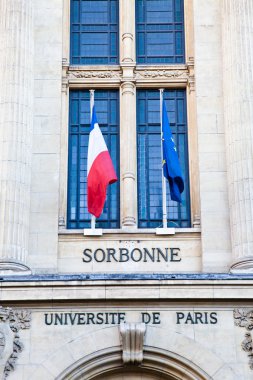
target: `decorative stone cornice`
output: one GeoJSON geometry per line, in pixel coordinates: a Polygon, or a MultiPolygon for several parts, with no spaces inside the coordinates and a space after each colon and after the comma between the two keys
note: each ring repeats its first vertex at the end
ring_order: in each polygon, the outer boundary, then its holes
{"type": "Polygon", "coordinates": [[[121,76],[120,72],[114,71],[110,70],[112,71],[72,71],[68,73],[68,76],[71,80],[71,78],[97,78],[95,79],[121,78],[121,76]]]}
{"type": "Polygon", "coordinates": [[[195,88],[194,63],[193,57],[186,65],[180,65],[162,66],[158,68],[155,66],[137,67],[134,71],[134,77],[137,84],[146,84],[150,85],[154,84],[157,85],[157,83],[165,85],[172,84],[177,86],[183,84],[187,84],[191,93],[195,88]]]}
{"type": "Polygon", "coordinates": [[[99,68],[91,67],[87,68],[83,66],[70,66],[66,72],[66,76],[68,84],[86,84],[88,85],[105,84],[110,86],[115,84],[119,85],[121,81],[122,77],[122,70],[118,67],[109,67],[104,66],[99,68]]]}
{"type": "Polygon", "coordinates": [[[244,328],[249,332],[245,333],[245,337],[241,345],[243,351],[247,352],[247,353],[249,360],[249,366],[253,371],[253,345],[252,336],[250,332],[253,328],[253,309],[244,309],[240,308],[242,309],[235,309],[234,312],[234,319],[235,325],[244,328]]]}
{"type": "Polygon", "coordinates": [[[145,70],[137,69],[139,70],[135,70],[135,74],[136,80],[159,79],[163,79],[161,80],[168,79],[177,79],[179,78],[184,79],[188,79],[188,72],[185,70],[181,70],[175,69],[177,70],[159,69],[160,70],[154,69],[155,70],[147,69],[143,69],[145,70]]]}
{"type": "Polygon", "coordinates": [[[144,337],[146,330],[146,325],[143,323],[120,323],[120,332],[122,340],[122,347],[123,353],[122,357],[124,364],[130,363],[134,363],[139,364],[143,361],[143,351],[144,337]]]}
{"type": "Polygon", "coordinates": [[[0,306],[0,370],[1,378],[5,380],[11,372],[15,370],[16,360],[18,359],[18,355],[24,348],[23,344],[20,339],[19,332],[22,329],[29,329],[31,322],[31,315],[30,311],[26,310],[15,310],[11,308],[4,308],[0,306]]]}
{"type": "Polygon", "coordinates": [[[195,89],[194,62],[193,56],[190,58],[186,65],[154,66],[140,66],[134,67],[132,63],[122,62],[122,66],[70,66],[68,67],[66,62],[63,66],[63,84],[65,87],[69,85],[82,84],[89,86],[90,84],[99,86],[105,84],[111,86],[117,86],[121,83],[132,81],[141,86],[151,86],[159,84],[165,85],[170,84],[178,86],[183,85],[188,87],[190,92],[195,89]]]}

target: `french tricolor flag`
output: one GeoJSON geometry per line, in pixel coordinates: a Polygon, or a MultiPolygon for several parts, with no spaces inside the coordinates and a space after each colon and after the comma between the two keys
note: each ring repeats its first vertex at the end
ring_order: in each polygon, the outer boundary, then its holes
{"type": "Polygon", "coordinates": [[[87,179],[88,208],[88,211],[97,218],[101,215],[104,205],[106,198],[106,194],[107,186],[117,181],[117,176],[114,169],[112,161],[102,134],[98,124],[95,111],[95,107],[93,106],[88,148],[88,156],[87,179]]]}

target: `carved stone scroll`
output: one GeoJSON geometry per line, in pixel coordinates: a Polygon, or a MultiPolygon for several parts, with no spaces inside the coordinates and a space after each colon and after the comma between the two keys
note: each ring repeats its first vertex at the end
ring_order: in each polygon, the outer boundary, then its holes
{"type": "Polygon", "coordinates": [[[249,360],[249,366],[253,371],[253,345],[252,336],[250,332],[253,328],[253,310],[251,309],[235,309],[234,312],[234,319],[235,325],[241,327],[245,328],[248,331],[245,335],[245,337],[241,344],[243,351],[247,352],[247,353],[249,360]]]}
{"type": "Polygon", "coordinates": [[[17,358],[19,354],[24,348],[23,344],[20,339],[19,332],[21,330],[30,328],[31,318],[31,313],[26,310],[15,310],[10,308],[6,308],[0,307],[0,375],[1,379],[5,380],[9,376],[10,372],[14,371],[17,358]]]}
{"type": "Polygon", "coordinates": [[[144,337],[146,330],[146,325],[143,323],[120,323],[120,331],[122,342],[123,356],[122,356],[124,364],[130,363],[134,363],[139,364],[143,361],[143,351],[144,337]]]}

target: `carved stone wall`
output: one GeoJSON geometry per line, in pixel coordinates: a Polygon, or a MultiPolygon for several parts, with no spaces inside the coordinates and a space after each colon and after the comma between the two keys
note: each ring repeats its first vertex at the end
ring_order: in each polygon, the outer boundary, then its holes
{"type": "Polygon", "coordinates": [[[235,309],[234,312],[234,317],[235,325],[246,329],[245,337],[241,345],[242,349],[247,353],[249,360],[249,366],[252,371],[253,369],[253,344],[251,331],[253,330],[253,310],[251,309],[235,309]]]}
{"type": "Polygon", "coordinates": [[[0,86],[0,271],[5,272],[28,270],[25,264],[28,252],[31,170],[31,154],[33,123],[33,83],[34,79],[33,68],[33,0],[0,0],[0,29],[1,43],[0,66],[1,77],[0,86]]]}
{"type": "Polygon", "coordinates": [[[5,380],[12,371],[14,371],[16,363],[19,353],[23,351],[24,347],[23,343],[20,339],[19,330],[26,329],[30,328],[31,318],[31,313],[26,310],[15,310],[10,308],[6,308],[0,307],[0,373],[1,379],[5,380]]]}
{"type": "Polygon", "coordinates": [[[253,62],[253,9],[251,1],[243,0],[223,0],[223,69],[224,81],[223,83],[226,148],[230,217],[230,221],[233,257],[233,261],[232,270],[253,271],[253,173],[252,157],[253,143],[253,76],[252,72],[253,62]]]}

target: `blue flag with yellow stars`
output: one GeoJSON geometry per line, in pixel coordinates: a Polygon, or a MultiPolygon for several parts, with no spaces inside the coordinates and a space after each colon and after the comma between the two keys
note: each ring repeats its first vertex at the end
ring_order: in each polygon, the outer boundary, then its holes
{"type": "Polygon", "coordinates": [[[163,157],[163,169],[164,177],[168,179],[169,183],[171,199],[174,201],[181,203],[182,202],[181,195],[184,189],[184,183],[183,179],[176,147],[171,131],[167,114],[165,100],[163,100],[162,117],[162,135],[163,157]]]}

